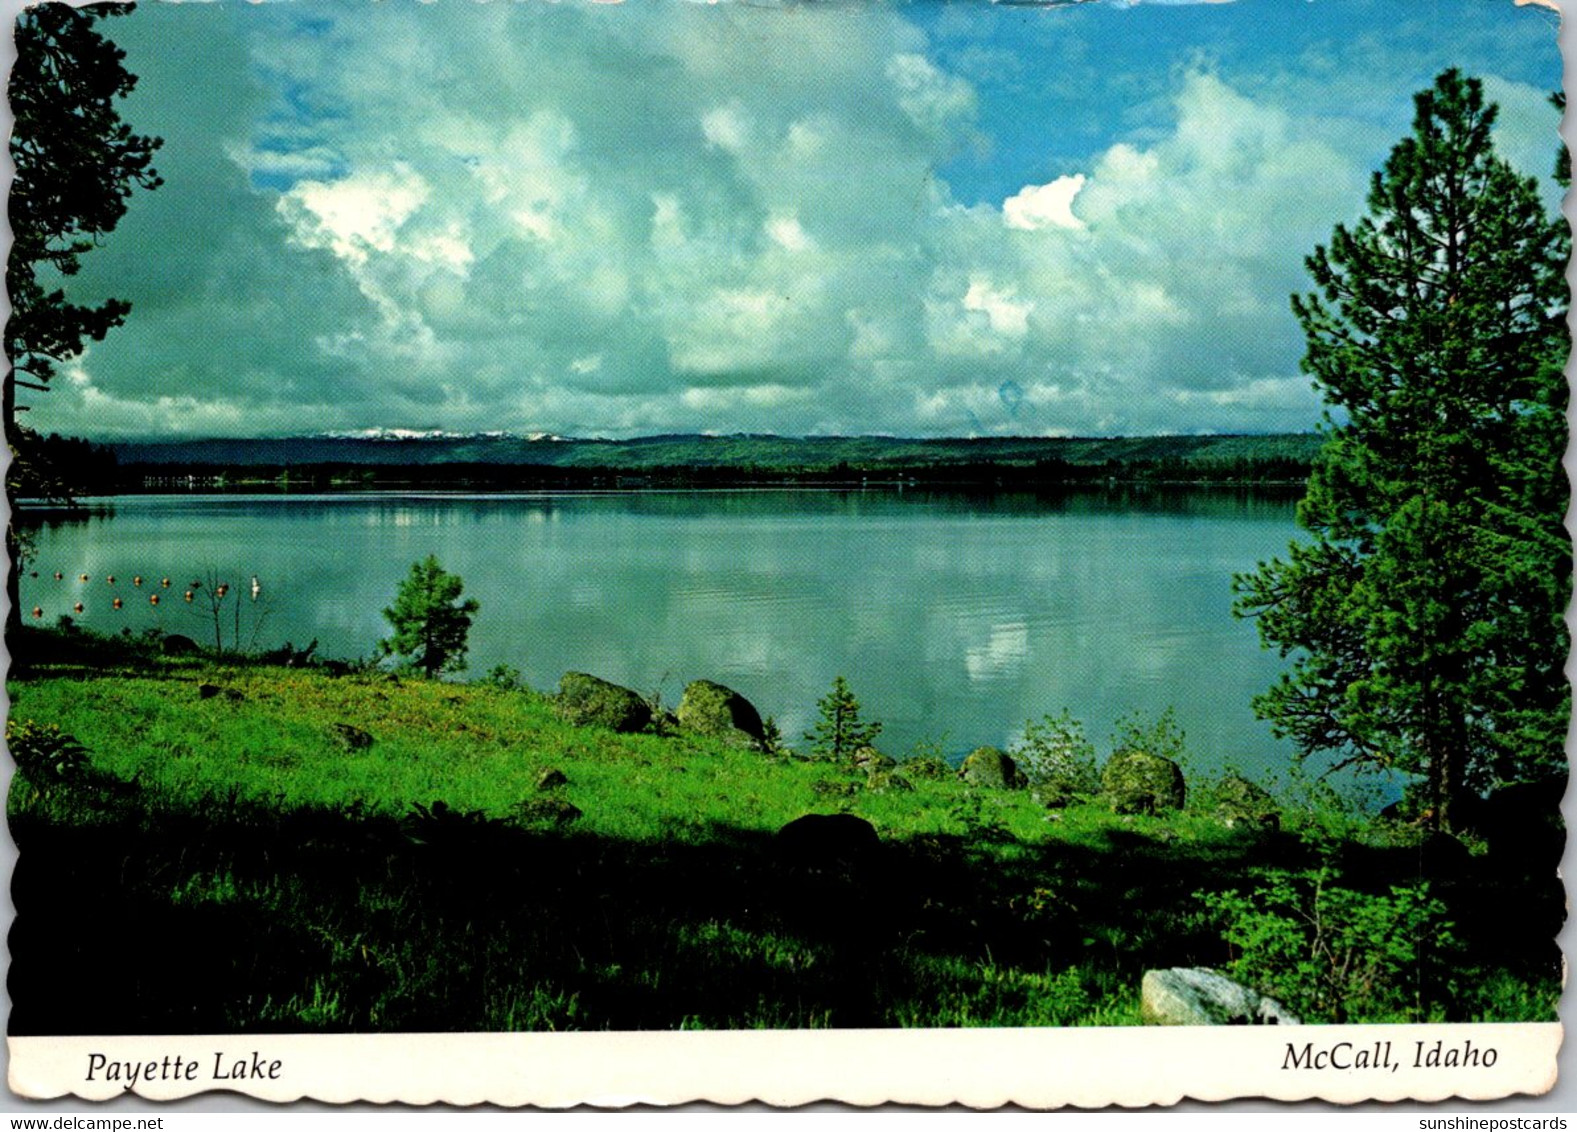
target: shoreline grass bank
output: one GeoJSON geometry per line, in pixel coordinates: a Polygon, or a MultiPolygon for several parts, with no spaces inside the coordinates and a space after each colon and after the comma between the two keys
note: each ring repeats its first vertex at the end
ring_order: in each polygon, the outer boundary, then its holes
{"type": "Polygon", "coordinates": [[[690,733],[623,735],[565,724],[546,695],[526,690],[163,655],[142,642],[27,629],[13,645],[11,721],[74,738],[81,755],[32,762],[14,778],[8,811],[21,858],[13,882],[11,1033],[584,1029],[1137,1024],[1140,976],[1151,967],[1206,965],[1230,970],[1250,953],[1208,895],[1302,884],[1305,877],[1376,904],[1423,880],[1444,911],[1409,924],[1423,939],[1406,986],[1374,985],[1346,1020],[1550,1020],[1556,1015],[1563,894],[1553,868],[1509,867],[1481,845],[1430,843],[1417,828],[1286,808],[1280,829],[1222,823],[1199,787],[1193,809],[1161,817],[1117,816],[1098,801],[1050,811],[1030,794],[914,775],[912,790],[874,791],[844,765],[762,755],[690,733]],[[865,855],[789,847],[776,831],[804,813],[850,813],[872,824],[880,847],[865,855]]]}

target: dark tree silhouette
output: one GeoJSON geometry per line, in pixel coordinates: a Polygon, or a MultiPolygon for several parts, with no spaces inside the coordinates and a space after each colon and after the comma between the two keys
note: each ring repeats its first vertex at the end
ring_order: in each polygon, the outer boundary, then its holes
{"type": "MultiPolygon", "coordinates": [[[[153,189],[161,183],[151,161],[162,140],[137,134],[120,118],[115,105],[132,91],[137,79],[123,67],[124,52],[95,30],[98,21],[131,12],[132,4],[102,4],[79,8],[50,2],[27,9],[18,19],[15,34],[17,54],[8,89],[14,124],[10,148],[15,170],[8,208],[13,242],[6,271],[12,311],[4,329],[8,367],[0,394],[0,416],[12,457],[6,485],[13,500],[22,493],[69,504],[80,487],[75,468],[51,459],[57,448],[18,421],[17,387],[45,391],[58,366],[123,322],[131,304],[114,298],[92,307],[69,300],[63,282],[79,270],[80,258],[118,225],[134,188],[153,189]]],[[[9,631],[18,626],[16,575],[29,550],[28,540],[14,522],[7,527],[7,548],[15,567],[8,575],[9,631]]]]}

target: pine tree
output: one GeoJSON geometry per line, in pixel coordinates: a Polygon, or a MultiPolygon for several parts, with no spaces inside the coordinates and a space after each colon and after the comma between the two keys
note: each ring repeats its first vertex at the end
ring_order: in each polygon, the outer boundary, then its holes
{"type": "Polygon", "coordinates": [[[464,670],[467,637],[472,618],[479,610],[479,603],[473,599],[460,600],[464,585],[460,578],[445,571],[433,555],[413,565],[410,574],[400,586],[393,606],[383,610],[383,616],[394,628],[394,636],[379,643],[383,655],[404,658],[403,662],[431,679],[444,672],[464,670]]]}
{"type": "Polygon", "coordinates": [[[811,731],[805,733],[804,737],[811,745],[812,757],[837,761],[850,760],[858,749],[872,744],[881,731],[880,722],[865,723],[860,720],[860,706],[843,676],[836,677],[829,693],[818,701],[820,718],[811,731]]]}
{"type": "Polygon", "coordinates": [[[1563,673],[1568,642],[1562,614],[1570,590],[1571,545],[1562,523],[1569,493],[1560,461],[1566,445],[1566,265],[1570,239],[1564,222],[1546,215],[1535,186],[1494,154],[1490,135],[1497,108],[1484,103],[1480,83],[1450,70],[1417,97],[1414,127],[1374,177],[1366,216],[1306,260],[1319,292],[1292,299],[1309,346],[1304,365],[1330,405],[1322,431],[1326,439],[1298,517],[1313,539],[1235,581],[1238,614],[1257,617],[1262,642],[1296,658],[1290,672],[1254,705],[1304,756],[1328,751],[1334,764],[1392,769],[1423,778],[1436,827],[1450,827],[1452,799],[1502,783],[1563,771],[1569,692],[1563,673]]]}

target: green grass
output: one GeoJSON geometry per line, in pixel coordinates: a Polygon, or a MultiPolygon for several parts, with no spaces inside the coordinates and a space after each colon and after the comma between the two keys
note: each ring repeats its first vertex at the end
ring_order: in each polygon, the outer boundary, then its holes
{"type": "MultiPolygon", "coordinates": [[[[8,815],[21,855],[12,890],[19,914],[12,936],[12,1033],[352,1030],[486,1030],[1136,1024],[1140,976],[1147,967],[1230,963],[1222,927],[1193,894],[1245,888],[1262,871],[1327,866],[1345,887],[1377,893],[1420,876],[1418,834],[1315,813],[1289,813],[1282,832],[1229,828],[1206,812],[1120,818],[1096,803],[1048,813],[1028,794],[916,779],[913,792],[869,793],[858,775],[826,763],[769,758],[692,735],[621,735],[562,723],[547,696],[525,690],[159,657],[136,643],[27,632],[10,688],[12,720],[57,726],[85,748],[90,771],[62,782],[37,766],[14,777],[8,815]],[[774,832],[801,814],[843,810],[870,820],[883,844],[872,859],[810,862],[787,853],[774,832]],[[584,816],[563,826],[526,807],[549,796],[573,804],[584,816]],[[349,751],[333,733],[338,722],[372,734],[371,747],[349,751]],[[536,780],[552,768],[569,783],[543,794],[536,780]]],[[[1551,1019],[1558,996],[1559,881],[1511,896],[1481,855],[1433,880],[1464,944],[1455,980],[1431,1001],[1432,1017],[1551,1019]]]]}

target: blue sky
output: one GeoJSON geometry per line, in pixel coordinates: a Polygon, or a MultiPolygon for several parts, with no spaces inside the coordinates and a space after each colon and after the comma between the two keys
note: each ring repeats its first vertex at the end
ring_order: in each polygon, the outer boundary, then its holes
{"type": "Polygon", "coordinates": [[[1482,77],[1502,112],[1498,143],[1509,160],[1548,183],[1559,120],[1544,100],[1561,78],[1555,13],[1505,0],[1241,0],[1212,3],[1106,0],[1075,4],[729,2],[407,2],[150,3],[105,25],[142,81],[123,113],[137,129],[162,135],[162,189],[135,197],[127,217],[71,284],[83,300],[114,294],[134,303],[128,323],[67,368],[34,410],[36,426],[92,437],[262,435],[387,428],[625,436],[674,431],[1012,435],[1304,430],[1318,422],[1321,402],[1297,368],[1303,345],[1287,297],[1306,286],[1302,258],[1360,211],[1370,174],[1411,124],[1411,95],[1449,65],[1482,77]]]}

